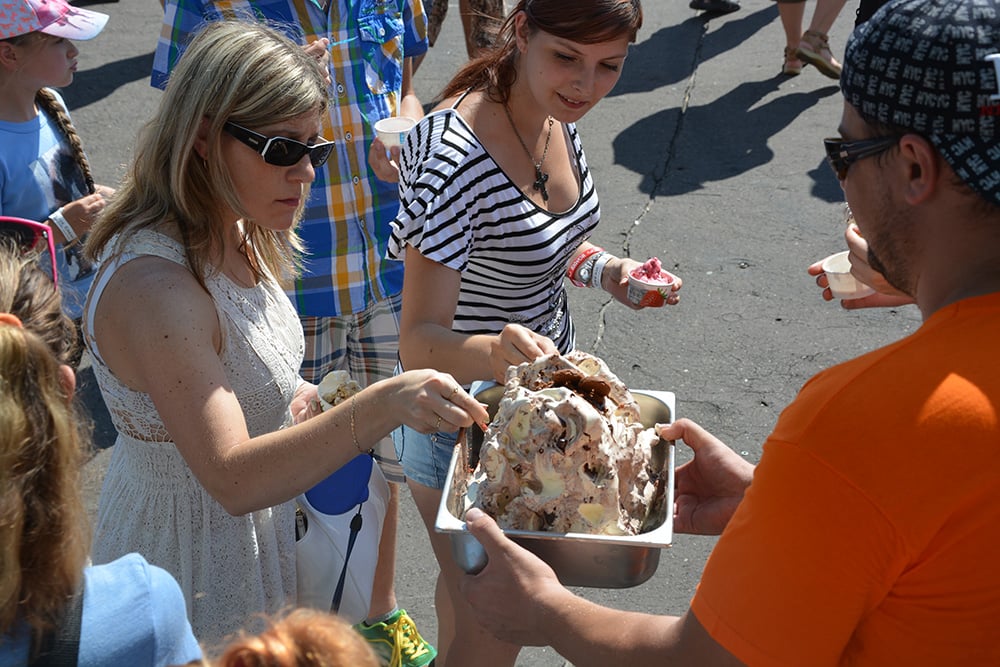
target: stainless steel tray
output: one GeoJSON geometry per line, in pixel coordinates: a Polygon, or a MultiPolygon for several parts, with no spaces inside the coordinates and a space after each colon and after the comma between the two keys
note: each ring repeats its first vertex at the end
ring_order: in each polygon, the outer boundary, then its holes
{"type": "MultiPolygon", "coordinates": [[[[533,552],[550,565],[564,585],[605,588],[626,588],[642,584],[654,574],[659,562],[661,548],[671,546],[675,456],[673,442],[661,441],[654,448],[653,465],[666,475],[666,489],[654,513],[655,517],[642,533],[634,536],[615,536],[518,530],[504,530],[505,534],[520,545],[533,552]]],[[[455,447],[435,523],[437,532],[450,534],[453,555],[458,565],[467,573],[476,573],[486,565],[487,559],[484,549],[466,529],[463,512],[467,467],[478,460],[484,434],[477,428],[470,428],[465,438],[455,447]]],[[[658,423],[668,423],[674,421],[675,397],[672,392],[633,390],[643,425],[648,428],[658,423]]],[[[494,385],[477,393],[477,398],[487,405],[492,419],[504,391],[502,386],[494,385]]]]}

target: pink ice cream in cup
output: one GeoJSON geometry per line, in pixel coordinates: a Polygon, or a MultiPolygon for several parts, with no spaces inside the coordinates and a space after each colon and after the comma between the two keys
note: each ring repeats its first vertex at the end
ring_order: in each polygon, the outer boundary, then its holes
{"type": "Polygon", "coordinates": [[[642,307],[659,307],[663,305],[672,290],[672,286],[677,279],[674,275],[663,269],[660,260],[656,257],[652,257],[644,263],[630,272],[627,296],[631,302],[642,307]]]}

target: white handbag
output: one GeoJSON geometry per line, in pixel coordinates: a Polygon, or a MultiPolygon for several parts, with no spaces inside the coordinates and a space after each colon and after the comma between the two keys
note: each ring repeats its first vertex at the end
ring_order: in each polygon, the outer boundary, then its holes
{"type": "Polygon", "coordinates": [[[388,485],[379,467],[369,455],[360,455],[325,480],[297,498],[296,550],[297,554],[297,599],[299,605],[335,612],[352,625],[366,618],[370,606],[380,538],[389,496],[388,485]],[[365,467],[369,470],[365,487],[365,467]]]}

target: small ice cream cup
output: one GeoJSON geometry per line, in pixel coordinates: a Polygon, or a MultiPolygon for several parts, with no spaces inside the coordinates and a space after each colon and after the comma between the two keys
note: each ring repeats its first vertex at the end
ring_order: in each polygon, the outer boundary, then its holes
{"type": "Polygon", "coordinates": [[[401,116],[382,118],[374,124],[374,128],[378,137],[387,148],[401,145],[405,140],[407,133],[416,125],[416,121],[412,118],[401,116]]]}
{"type": "Polygon", "coordinates": [[[665,271],[661,271],[661,278],[654,280],[643,279],[630,274],[627,293],[629,301],[641,307],[662,307],[671,290],[676,277],[665,271]]]}
{"type": "Polygon", "coordinates": [[[857,280],[850,272],[851,266],[849,258],[849,251],[843,251],[825,258],[820,265],[826,275],[831,292],[835,298],[847,300],[861,298],[876,293],[873,288],[857,280]]]}

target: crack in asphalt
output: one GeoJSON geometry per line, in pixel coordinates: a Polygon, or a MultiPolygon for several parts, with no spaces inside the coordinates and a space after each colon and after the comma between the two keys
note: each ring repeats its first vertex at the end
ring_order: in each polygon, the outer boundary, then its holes
{"type": "MultiPolygon", "coordinates": [[[[653,186],[645,206],[636,219],[632,221],[625,233],[621,248],[623,257],[630,257],[630,243],[636,229],[651,210],[660,186],[665,181],[682,130],[693,91],[697,82],[698,66],[710,21],[704,21],[702,28],[702,32],[692,53],[691,70],[684,93],[677,123],[666,147],[665,158],[661,165],[662,171],[658,177],[659,166],[652,169],[653,186]]],[[[616,300],[609,295],[598,310],[598,326],[594,341],[590,348],[594,354],[598,354],[606,327],[606,317],[608,310],[616,300]]]]}

